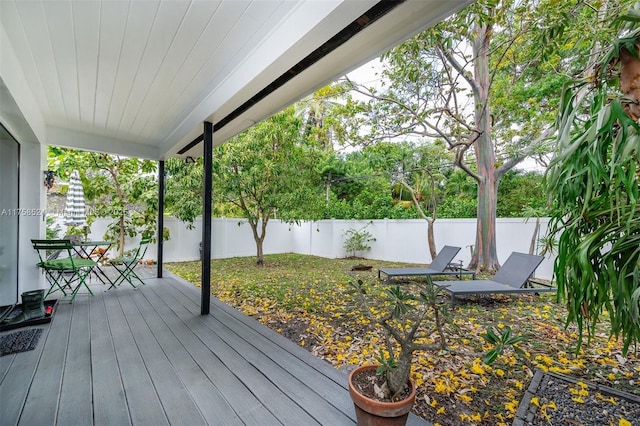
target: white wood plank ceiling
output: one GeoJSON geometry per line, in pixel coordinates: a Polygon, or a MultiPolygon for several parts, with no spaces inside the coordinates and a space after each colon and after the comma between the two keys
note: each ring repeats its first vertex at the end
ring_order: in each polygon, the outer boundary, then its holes
{"type": "MultiPolygon", "coordinates": [[[[319,0],[303,1],[281,0],[153,0],[111,1],[31,0],[19,1],[1,0],[0,56],[2,120],[18,134],[22,125],[11,117],[19,115],[29,134],[42,143],[158,159],[174,155],[202,131],[202,122],[207,120],[215,123],[226,117],[379,2],[375,0],[319,0]]],[[[466,0],[407,0],[285,84],[247,109],[214,134],[214,143],[220,143],[252,124],[268,116],[470,2],[466,0]]],[[[183,155],[198,155],[197,147],[183,155]]]]}

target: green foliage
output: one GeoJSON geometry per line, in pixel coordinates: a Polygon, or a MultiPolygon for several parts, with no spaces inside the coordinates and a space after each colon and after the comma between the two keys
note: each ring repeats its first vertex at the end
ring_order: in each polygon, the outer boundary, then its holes
{"type": "Polygon", "coordinates": [[[156,170],[156,162],[112,155],[80,151],[49,146],[48,164],[50,169],[63,179],[68,178],[75,168],[79,171],[86,199],[94,206],[87,212],[87,224],[91,225],[96,218],[112,218],[103,237],[116,242],[121,254],[124,249],[124,238],[138,235],[149,236],[155,234],[158,208],[156,170]]]}
{"type": "MultiPolygon", "coordinates": [[[[478,216],[478,231],[471,267],[498,268],[495,234],[496,196],[501,178],[527,156],[541,156],[549,150],[548,136],[551,132],[559,94],[575,65],[569,61],[561,60],[565,53],[573,54],[577,61],[586,62],[583,45],[576,46],[576,32],[599,23],[597,14],[584,11],[591,7],[573,1],[556,8],[556,0],[525,2],[513,0],[488,0],[475,2],[458,13],[387,52],[382,59],[381,83],[376,87],[353,84],[353,89],[360,96],[347,99],[343,111],[352,118],[348,125],[352,142],[368,146],[376,142],[409,138],[442,143],[451,151],[453,163],[470,176],[479,190],[475,192],[478,209],[472,214],[472,205],[467,196],[446,206],[437,184],[431,191],[421,191],[425,197],[418,205],[427,207],[418,216],[478,216]],[[578,10],[576,31],[556,32],[553,46],[542,53],[538,42],[540,34],[574,9],[578,10]]],[[[519,213],[522,207],[510,206],[499,214],[519,213]]],[[[406,184],[416,190],[416,175],[406,184]]],[[[428,181],[430,176],[423,176],[422,181],[428,181]]]]}
{"type": "Polygon", "coordinates": [[[374,324],[380,327],[384,333],[384,348],[379,348],[376,360],[379,364],[376,374],[385,375],[387,385],[381,389],[387,398],[393,399],[403,391],[408,383],[413,361],[413,354],[420,351],[439,352],[448,350],[446,326],[450,322],[447,299],[442,296],[443,288],[434,285],[429,276],[422,282],[412,282],[401,287],[396,285],[381,290],[359,278],[356,282],[349,281],[350,294],[354,294],[364,315],[374,324]],[[429,344],[421,343],[425,338],[433,339],[435,335],[436,343],[429,344]]]}
{"type": "MultiPolygon", "coordinates": [[[[544,175],[534,172],[524,172],[517,170],[509,170],[501,180],[498,189],[497,217],[522,217],[524,209],[534,209],[538,212],[537,216],[545,216],[547,201],[543,186],[544,175]]],[[[438,217],[443,218],[473,218],[477,216],[477,188],[472,178],[458,169],[449,174],[443,189],[440,203],[438,207],[438,217]]]]}
{"type": "Polygon", "coordinates": [[[467,174],[461,170],[456,169],[448,171],[443,190],[444,195],[438,209],[438,215],[442,218],[475,218],[477,215],[477,183],[467,174]]]}
{"type": "Polygon", "coordinates": [[[468,197],[456,197],[452,196],[447,198],[439,208],[439,216],[442,218],[475,218],[477,215],[477,199],[468,197]]]}
{"type": "Polygon", "coordinates": [[[342,157],[335,156],[331,161],[334,179],[330,186],[331,191],[324,214],[324,218],[351,219],[404,219],[409,218],[413,219],[422,217],[412,200],[412,191],[423,209],[430,214],[435,213],[435,207],[432,202],[442,196],[442,189],[439,180],[444,176],[441,170],[451,167],[450,155],[441,145],[433,144],[416,145],[411,143],[398,143],[380,142],[342,157]],[[410,203],[402,204],[403,200],[410,203]]]}
{"type": "Polygon", "coordinates": [[[56,218],[53,216],[47,216],[46,219],[46,239],[56,239],[60,238],[60,236],[61,228],[59,224],[54,223],[56,218]]]}
{"type": "Polygon", "coordinates": [[[498,190],[498,198],[497,213],[499,217],[521,217],[525,208],[540,210],[542,216],[546,215],[545,209],[547,201],[543,186],[544,177],[541,173],[531,172],[523,172],[512,170],[504,175],[500,182],[498,190]]]}
{"type": "Polygon", "coordinates": [[[341,105],[337,100],[348,90],[348,86],[341,82],[336,82],[321,88],[304,98],[295,105],[295,111],[296,115],[300,120],[300,132],[306,145],[313,147],[326,152],[333,152],[334,145],[340,144],[344,142],[344,130],[340,113],[341,105]]]}
{"type": "Polygon", "coordinates": [[[262,246],[269,220],[276,215],[281,219],[287,221],[318,218],[324,203],[322,199],[322,185],[319,167],[321,155],[317,149],[300,143],[299,121],[291,107],[258,124],[228,142],[216,148],[213,157],[213,180],[214,196],[217,203],[226,203],[236,207],[249,222],[256,243],[257,259],[258,265],[263,262],[262,246]]]}
{"type": "Polygon", "coordinates": [[[376,370],[376,375],[384,375],[389,381],[392,372],[398,368],[398,364],[392,352],[388,357],[381,348],[378,354],[375,359],[379,364],[376,370]]]}
{"type": "Polygon", "coordinates": [[[351,253],[351,256],[355,257],[357,253],[370,250],[371,248],[371,242],[375,242],[376,240],[371,233],[365,229],[372,223],[370,222],[359,229],[349,228],[343,232],[344,243],[343,246],[347,252],[351,253]]]}
{"type": "MultiPolygon", "coordinates": [[[[597,84],[587,97],[582,98],[586,82],[579,82],[565,91],[558,117],[558,135],[556,153],[546,176],[547,189],[553,211],[550,227],[552,234],[558,238],[558,252],[555,269],[559,298],[567,302],[568,310],[567,324],[576,322],[580,332],[580,345],[585,327],[589,338],[593,336],[600,317],[606,311],[611,323],[611,334],[623,338],[625,354],[631,344],[640,342],[640,213],[637,206],[640,195],[640,126],[627,115],[621,102],[624,98],[617,91],[618,75],[599,74],[596,80],[597,84]]],[[[601,65],[602,70],[607,70],[612,53],[608,53],[601,65]]],[[[611,52],[619,52],[621,41],[613,43],[611,52]]],[[[633,33],[636,43],[640,42],[640,29],[633,33]]]]}
{"type": "Polygon", "coordinates": [[[189,163],[177,158],[170,158],[165,163],[165,211],[170,215],[178,218],[187,223],[187,227],[191,228],[196,217],[202,214],[203,174],[203,167],[202,158],[198,158],[195,163],[189,163]]]}
{"type": "Polygon", "coordinates": [[[514,336],[510,327],[506,325],[504,329],[497,329],[497,334],[494,328],[488,328],[486,332],[480,336],[487,342],[495,347],[488,351],[483,358],[483,362],[488,365],[490,365],[494,363],[498,357],[504,353],[505,349],[511,347],[516,353],[524,358],[525,354],[523,350],[514,345],[525,340],[525,336],[514,336]]]}

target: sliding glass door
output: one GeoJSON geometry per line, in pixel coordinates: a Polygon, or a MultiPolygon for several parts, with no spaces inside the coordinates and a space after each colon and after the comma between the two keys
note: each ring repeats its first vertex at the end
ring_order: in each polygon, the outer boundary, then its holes
{"type": "Polygon", "coordinates": [[[10,305],[17,302],[18,282],[18,244],[19,206],[19,153],[20,147],[16,140],[0,124],[0,249],[0,305],[10,305]]]}

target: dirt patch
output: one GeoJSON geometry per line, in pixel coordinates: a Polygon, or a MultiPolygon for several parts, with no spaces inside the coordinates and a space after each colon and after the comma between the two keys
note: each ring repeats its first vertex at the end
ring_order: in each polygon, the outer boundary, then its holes
{"type": "Polygon", "coordinates": [[[386,385],[384,376],[377,375],[375,370],[364,370],[366,371],[361,371],[353,375],[352,382],[356,390],[366,397],[382,402],[395,402],[405,400],[411,394],[411,390],[408,385],[404,391],[400,393],[396,399],[392,400],[389,398],[378,397],[376,389],[383,389],[386,385]]]}
{"type": "Polygon", "coordinates": [[[265,323],[268,327],[282,335],[288,339],[310,351],[320,344],[320,340],[311,330],[309,322],[303,319],[295,318],[288,321],[284,321],[276,318],[269,320],[265,323]]]}

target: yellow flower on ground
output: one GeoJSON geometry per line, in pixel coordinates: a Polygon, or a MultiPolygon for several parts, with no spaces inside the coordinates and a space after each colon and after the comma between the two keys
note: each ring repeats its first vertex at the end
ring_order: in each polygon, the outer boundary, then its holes
{"type": "Polygon", "coordinates": [[[446,384],[442,381],[437,381],[435,384],[435,392],[437,393],[441,393],[445,392],[447,388],[446,384]]]}
{"type": "Polygon", "coordinates": [[[471,369],[472,372],[479,375],[483,375],[485,374],[485,370],[479,363],[475,363],[475,361],[471,369]]]}
{"type": "Polygon", "coordinates": [[[531,399],[531,403],[537,407],[541,406],[539,404],[539,399],[538,397],[534,397],[532,398],[531,399]]]}
{"type": "Polygon", "coordinates": [[[607,398],[602,395],[601,393],[597,393],[596,396],[599,399],[603,401],[608,402],[614,405],[618,405],[617,404],[614,398],[612,397],[607,398]]]}
{"type": "Polygon", "coordinates": [[[445,414],[446,410],[444,406],[441,406],[436,412],[436,414],[441,415],[445,414]]]}
{"type": "Polygon", "coordinates": [[[457,399],[461,400],[467,403],[470,403],[473,399],[469,396],[466,394],[459,394],[455,396],[457,397],[457,399]]]}
{"type": "Polygon", "coordinates": [[[517,410],[519,402],[516,399],[505,404],[505,409],[510,412],[510,413],[515,414],[517,410]]]}
{"type": "Polygon", "coordinates": [[[629,421],[623,418],[621,418],[619,422],[618,426],[632,426],[632,423],[629,421]]]}

